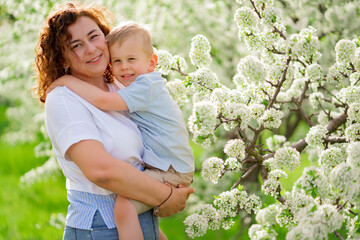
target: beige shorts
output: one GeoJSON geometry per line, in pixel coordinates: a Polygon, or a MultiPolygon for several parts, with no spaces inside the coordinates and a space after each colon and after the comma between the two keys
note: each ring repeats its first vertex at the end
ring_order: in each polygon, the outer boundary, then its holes
{"type": "MultiPolygon", "coordinates": [[[[174,186],[176,188],[178,184],[182,184],[188,186],[192,183],[193,177],[194,172],[188,173],[180,173],[175,170],[171,165],[168,171],[164,171],[157,168],[155,168],[149,165],[146,165],[145,168],[144,173],[149,176],[159,181],[164,183],[167,182],[174,186]]],[[[137,211],[138,215],[149,210],[154,207],[151,206],[135,200],[130,200],[135,207],[137,211]]]]}

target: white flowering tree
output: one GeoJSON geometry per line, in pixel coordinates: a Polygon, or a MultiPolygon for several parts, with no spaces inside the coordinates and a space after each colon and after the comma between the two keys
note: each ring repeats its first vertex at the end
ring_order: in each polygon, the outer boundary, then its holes
{"type": "Polygon", "coordinates": [[[360,41],[356,39],[343,39],[336,42],[335,49],[336,60],[326,72],[320,64],[320,41],[316,28],[309,26],[296,33],[288,34],[280,11],[271,0],[250,0],[237,2],[241,5],[235,12],[234,20],[238,28],[239,40],[245,42],[251,54],[240,59],[237,68],[237,72],[232,79],[236,87],[232,88],[223,84],[209,67],[212,59],[210,41],[203,35],[196,35],[192,40],[189,57],[196,70],[187,73],[185,60],[164,50],[158,50],[159,62],[158,70],[165,74],[174,71],[178,72],[183,80],[176,79],[167,84],[175,100],[182,104],[187,94],[191,96],[193,105],[192,113],[189,119],[189,128],[193,135],[194,142],[208,148],[217,141],[217,129],[221,128],[225,131],[232,133],[223,148],[226,158],[212,157],[205,160],[202,165],[201,176],[214,184],[218,183],[224,175],[230,172],[238,172],[238,177],[230,189],[219,194],[211,204],[203,204],[197,211],[186,218],[187,233],[192,238],[204,235],[208,229],[230,228],[234,218],[242,208],[249,213],[255,213],[257,223],[252,225],[249,230],[250,239],[277,239],[276,226],[287,227],[286,239],[328,239],[331,234],[341,239],[346,239],[338,231],[343,227],[346,231],[348,239],[360,239],[357,209],[360,203],[360,179],[356,172],[360,170],[360,88],[360,41]],[[294,115],[300,116],[308,126],[309,132],[302,139],[289,140],[291,134],[277,135],[275,130],[282,126],[283,119],[287,119],[294,115]],[[260,169],[261,187],[263,193],[276,199],[275,203],[265,207],[258,195],[248,193],[241,184],[254,171],[260,169]],[[290,191],[283,190],[281,180],[301,165],[300,156],[309,153],[319,156],[306,169],[290,191]],[[261,139],[266,131],[273,132],[263,145],[261,139]]]}
{"type": "MultiPolygon", "coordinates": [[[[340,239],[360,239],[360,221],[358,217],[360,198],[359,178],[360,162],[360,41],[356,35],[360,28],[358,23],[360,1],[323,0],[317,1],[265,0],[231,1],[189,0],[179,1],[157,0],[116,1],[102,0],[102,4],[125,18],[137,20],[151,25],[159,59],[158,70],[168,77],[168,88],[173,97],[185,110],[190,109],[188,121],[193,141],[206,149],[210,157],[203,161],[200,176],[212,185],[231,180],[231,187],[223,192],[218,192],[214,201],[205,203],[185,219],[188,235],[193,238],[204,235],[208,230],[229,229],[234,223],[234,218],[244,210],[249,214],[256,214],[256,223],[249,228],[250,239],[277,239],[279,226],[287,229],[286,239],[327,239],[332,235],[340,239]],[[284,189],[281,181],[299,167],[304,158],[309,158],[311,165],[306,168],[291,190],[284,189]],[[244,183],[254,174],[259,174],[260,189],[257,194],[251,193],[244,183]],[[274,199],[274,203],[266,206],[263,195],[274,199]],[[183,43],[185,38],[193,38],[188,49],[183,43]],[[294,134],[300,127],[303,134],[294,134]],[[223,154],[215,153],[220,148],[223,154]],[[236,178],[225,178],[230,175],[236,178]]],[[[10,129],[4,137],[11,142],[32,140],[46,136],[43,126],[43,111],[37,106],[28,93],[32,83],[32,71],[33,51],[41,25],[48,11],[53,5],[53,1],[10,1],[0,0],[1,45],[0,102],[11,105],[6,114],[11,121],[10,129]]],[[[38,176],[52,175],[58,171],[50,147],[49,140],[45,140],[36,149],[38,156],[48,156],[50,160],[44,165],[24,175],[23,182],[30,183],[38,176]]]]}

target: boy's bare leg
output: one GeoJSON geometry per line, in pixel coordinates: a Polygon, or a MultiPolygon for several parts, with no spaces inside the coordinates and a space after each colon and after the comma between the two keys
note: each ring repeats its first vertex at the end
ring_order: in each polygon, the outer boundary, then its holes
{"type": "Polygon", "coordinates": [[[115,221],[118,231],[119,236],[119,240],[126,240],[131,239],[138,240],[142,240],[144,239],[139,221],[137,212],[135,208],[128,199],[118,195],[115,203],[114,210],[114,215],[115,221]]]}
{"type": "Polygon", "coordinates": [[[159,229],[160,236],[160,240],[168,240],[166,236],[162,231],[163,230],[159,229]]]}

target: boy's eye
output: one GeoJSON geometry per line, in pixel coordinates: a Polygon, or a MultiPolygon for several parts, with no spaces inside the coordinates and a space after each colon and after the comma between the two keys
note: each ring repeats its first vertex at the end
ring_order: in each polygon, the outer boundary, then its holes
{"type": "Polygon", "coordinates": [[[129,61],[131,61],[135,60],[135,58],[129,58],[129,61]]]}
{"type": "Polygon", "coordinates": [[[113,60],[114,64],[116,62],[120,62],[120,60],[118,59],[113,60]]]}

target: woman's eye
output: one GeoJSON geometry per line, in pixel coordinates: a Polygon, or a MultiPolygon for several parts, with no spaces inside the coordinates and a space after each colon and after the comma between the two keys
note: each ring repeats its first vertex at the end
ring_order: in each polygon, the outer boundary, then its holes
{"type": "Polygon", "coordinates": [[[99,35],[93,35],[89,38],[92,39],[93,39],[97,37],[99,35]]]}
{"type": "Polygon", "coordinates": [[[74,44],[76,45],[72,45],[71,48],[71,49],[75,49],[81,46],[79,45],[81,44],[74,44]]]}

